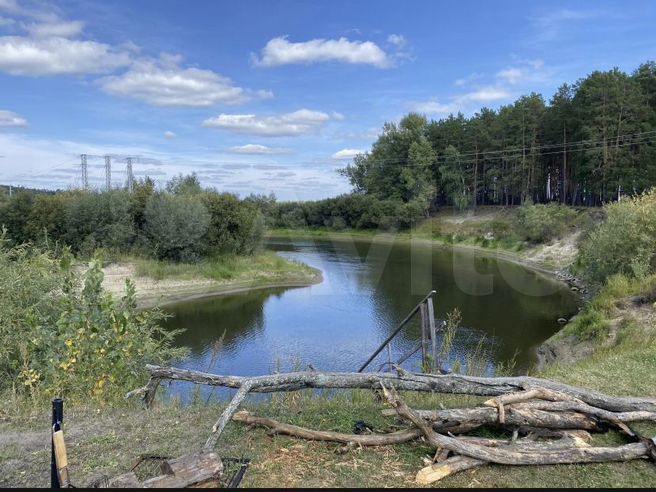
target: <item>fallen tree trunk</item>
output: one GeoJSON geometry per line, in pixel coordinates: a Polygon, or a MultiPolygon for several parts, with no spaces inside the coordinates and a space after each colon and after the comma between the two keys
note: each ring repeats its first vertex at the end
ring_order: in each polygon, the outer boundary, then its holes
{"type": "Polygon", "coordinates": [[[430,424],[420,417],[403,402],[394,389],[388,389],[383,387],[385,395],[389,402],[397,411],[399,415],[412,423],[421,430],[428,442],[436,448],[447,449],[455,453],[487,462],[508,465],[541,465],[627,461],[650,456],[650,445],[644,441],[616,447],[595,447],[583,448],[575,447],[538,452],[500,448],[491,448],[461,441],[453,437],[445,436],[435,432],[430,424]]]}
{"type": "MultiPolygon", "coordinates": [[[[506,409],[505,420],[505,425],[514,426],[559,429],[579,429],[592,431],[601,430],[597,421],[587,416],[571,411],[548,412],[537,409],[511,406],[506,409]]],[[[416,414],[422,418],[431,422],[434,430],[442,432],[450,431],[450,427],[460,425],[468,425],[470,430],[486,425],[499,425],[497,409],[489,407],[477,407],[475,408],[447,409],[443,410],[413,410],[416,414]]],[[[384,409],[382,415],[391,416],[398,415],[395,409],[384,409]]]]}
{"type": "Polygon", "coordinates": [[[539,387],[563,393],[596,407],[615,412],[643,411],[656,412],[656,398],[616,397],[547,380],[525,376],[515,377],[474,377],[454,374],[440,375],[414,374],[397,368],[399,374],[381,373],[347,373],[296,372],[254,377],[225,376],[175,368],[146,365],[151,374],[151,381],[146,387],[130,392],[128,396],[141,394],[146,403],[152,400],[152,394],[158,385],[152,382],[164,379],[186,381],[198,384],[204,384],[238,389],[247,382],[251,383],[251,392],[263,393],[300,390],[313,388],[336,389],[379,389],[381,384],[401,390],[454,394],[462,394],[494,397],[539,387]]]}
{"type": "MultiPolygon", "coordinates": [[[[240,411],[233,415],[232,420],[243,424],[259,426],[269,428],[271,433],[288,435],[308,440],[335,442],[345,444],[355,444],[363,446],[375,446],[399,444],[415,440],[423,435],[420,429],[410,429],[383,434],[349,434],[330,431],[319,431],[280,422],[270,418],[258,417],[247,411],[240,411]]],[[[490,447],[497,447],[513,444],[519,449],[542,449],[545,445],[532,440],[524,439],[520,441],[511,441],[504,439],[494,439],[465,436],[461,436],[456,438],[464,442],[490,447]]],[[[576,442],[585,444],[585,440],[578,435],[564,432],[564,438],[548,443],[567,442],[570,446],[576,442]]],[[[559,447],[565,447],[562,443],[559,447]]]]}
{"type": "Polygon", "coordinates": [[[240,411],[233,415],[232,420],[236,422],[252,425],[262,426],[270,429],[274,433],[288,435],[310,440],[335,442],[345,444],[355,444],[363,446],[375,446],[399,444],[414,440],[422,436],[422,432],[418,429],[411,429],[385,434],[348,434],[329,431],[318,431],[280,422],[273,419],[254,416],[249,411],[240,411]]]}

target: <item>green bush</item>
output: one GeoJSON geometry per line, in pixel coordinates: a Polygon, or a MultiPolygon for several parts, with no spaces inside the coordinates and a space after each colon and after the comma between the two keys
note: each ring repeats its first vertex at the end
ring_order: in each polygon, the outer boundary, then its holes
{"type": "Polygon", "coordinates": [[[154,258],[176,261],[193,262],[199,259],[203,251],[204,246],[202,240],[208,230],[211,218],[200,198],[194,195],[173,195],[165,193],[159,193],[153,195],[149,200],[144,212],[145,220],[145,232],[148,239],[149,249],[154,258]]]}
{"type": "Polygon", "coordinates": [[[548,204],[529,204],[521,206],[518,210],[517,215],[517,224],[520,235],[527,240],[536,243],[543,243],[555,238],[561,237],[574,222],[578,214],[572,209],[566,206],[555,203],[548,204]]]}
{"type": "Polygon", "coordinates": [[[102,290],[102,272],[99,259],[92,261],[84,277],[83,286],[77,285],[69,253],[59,260],[30,246],[9,248],[0,243],[0,305],[0,369],[4,376],[0,382],[0,389],[14,391],[19,394],[73,397],[103,401],[123,396],[125,392],[143,384],[146,363],[165,363],[184,354],[183,350],[171,348],[171,342],[176,333],[161,328],[158,324],[163,315],[155,311],[137,313],[134,286],[127,283],[125,297],[117,302],[102,290]]]}
{"type": "Polygon", "coordinates": [[[621,274],[636,278],[643,278],[656,272],[656,188],[636,197],[606,206],[606,220],[593,229],[582,242],[579,257],[580,266],[586,276],[591,280],[600,283],[612,275],[621,274]]]}
{"type": "Polygon", "coordinates": [[[202,195],[202,201],[208,211],[210,219],[207,231],[203,239],[209,253],[222,253],[250,255],[260,249],[264,233],[264,219],[261,213],[255,205],[249,202],[242,202],[235,196],[227,193],[219,194],[211,192],[202,195]]]}

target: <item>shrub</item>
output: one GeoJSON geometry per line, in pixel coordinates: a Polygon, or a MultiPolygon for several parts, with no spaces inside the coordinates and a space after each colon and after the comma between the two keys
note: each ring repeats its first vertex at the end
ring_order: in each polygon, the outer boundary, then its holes
{"type": "Polygon", "coordinates": [[[264,219],[261,213],[254,204],[240,201],[236,196],[227,193],[221,194],[210,192],[202,195],[202,200],[209,214],[209,225],[204,237],[204,241],[210,253],[223,253],[249,255],[258,250],[261,246],[264,233],[264,219]]]}
{"type": "Polygon", "coordinates": [[[155,258],[190,262],[197,261],[203,250],[202,238],[207,232],[210,222],[210,216],[200,199],[193,195],[173,195],[162,193],[157,193],[150,198],[144,212],[145,220],[145,230],[151,253],[155,258]]]}
{"type": "Polygon", "coordinates": [[[17,394],[25,393],[66,396],[104,400],[123,396],[124,392],[141,385],[146,375],[144,365],[149,362],[164,363],[182,355],[184,351],[170,347],[176,332],[162,329],[158,324],[163,315],[155,311],[137,313],[134,286],[128,282],[125,296],[119,303],[102,290],[102,272],[99,260],[94,260],[85,274],[83,286],[77,285],[70,255],[66,254],[59,260],[34,248],[26,247],[7,248],[0,243],[0,265],[3,275],[0,279],[0,302],[4,308],[0,312],[0,368],[4,376],[0,384],[1,389],[10,389],[13,385],[17,394]]]}
{"type": "Polygon", "coordinates": [[[581,245],[579,263],[586,277],[595,282],[602,282],[613,274],[623,274],[636,278],[643,278],[650,274],[656,273],[656,206],[656,188],[636,197],[606,206],[607,219],[590,232],[581,245]]]}
{"type": "Polygon", "coordinates": [[[517,214],[517,223],[520,234],[526,239],[532,242],[539,243],[545,242],[563,235],[566,231],[574,222],[577,215],[574,210],[566,206],[555,203],[550,204],[524,205],[519,208],[517,214]]]}

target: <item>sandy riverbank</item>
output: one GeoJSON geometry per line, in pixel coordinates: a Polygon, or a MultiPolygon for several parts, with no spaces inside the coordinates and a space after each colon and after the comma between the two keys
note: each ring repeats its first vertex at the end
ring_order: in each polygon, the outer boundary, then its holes
{"type": "Polygon", "coordinates": [[[125,293],[125,281],[130,278],[135,284],[138,306],[141,310],[189,300],[207,297],[227,295],[261,289],[281,287],[293,288],[298,287],[304,287],[321,282],[322,278],[320,271],[315,271],[314,275],[301,277],[297,276],[282,277],[266,281],[259,279],[250,279],[230,281],[218,281],[204,278],[184,279],[167,279],[157,280],[149,277],[139,276],[134,263],[114,263],[103,267],[104,276],[103,287],[115,297],[119,298],[125,293]]]}

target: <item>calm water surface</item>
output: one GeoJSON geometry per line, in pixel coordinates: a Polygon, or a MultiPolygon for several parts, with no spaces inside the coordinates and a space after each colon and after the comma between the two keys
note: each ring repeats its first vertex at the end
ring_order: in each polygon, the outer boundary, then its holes
{"type": "MultiPolygon", "coordinates": [[[[373,243],[365,241],[274,240],[267,246],[286,258],[300,261],[322,270],[323,282],[306,288],[261,290],[249,293],[193,301],[167,306],[165,310],[173,315],[166,326],[186,329],[176,342],[191,349],[191,355],[177,366],[221,374],[244,375],[262,375],[278,370],[306,369],[309,363],[318,370],[355,371],[431,288],[438,290],[434,299],[436,317],[442,319],[456,307],[462,313],[462,323],[447,365],[467,365],[468,356],[478,349],[476,359],[490,371],[500,364],[515,364],[515,372],[523,372],[535,362],[535,348],[559,329],[557,318],[572,316],[578,309],[578,300],[565,285],[516,265],[469,252],[457,252],[430,246],[413,246],[409,243],[373,243]]],[[[397,358],[420,341],[420,325],[416,322],[407,326],[394,342],[392,354],[397,358]]],[[[388,359],[384,351],[372,365],[373,370],[388,359]]],[[[419,359],[415,357],[404,365],[410,369],[418,369],[419,359]]]]}

